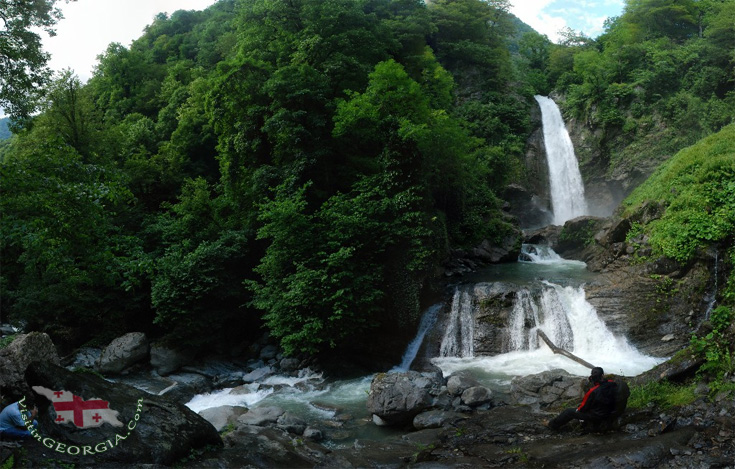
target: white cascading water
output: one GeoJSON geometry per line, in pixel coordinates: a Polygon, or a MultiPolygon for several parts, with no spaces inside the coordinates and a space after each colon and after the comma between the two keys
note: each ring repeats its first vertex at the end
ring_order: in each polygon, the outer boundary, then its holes
{"type": "Polygon", "coordinates": [[[562,225],[568,220],[587,214],[587,204],[585,198],[584,187],[573,145],[565,126],[560,110],[554,101],[547,97],[536,95],[535,98],[541,108],[544,140],[549,171],[550,189],[555,225],[562,225]]]}
{"type": "MultiPolygon", "coordinates": [[[[512,376],[527,375],[558,368],[580,375],[590,373],[586,368],[562,355],[554,354],[538,337],[537,330],[542,330],[554,344],[611,373],[634,376],[653,367],[665,359],[643,355],[627,342],[625,337],[614,335],[599,317],[594,306],[587,301],[583,286],[563,286],[542,280],[535,288],[522,287],[518,289],[507,323],[507,341],[504,345],[506,352],[495,356],[479,357],[463,354],[461,343],[467,339],[457,332],[470,328],[461,324],[462,319],[474,322],[474,308],[479,302],[473,298],[473,288],[465,286],[456,289],[439,357],[432,360],[447,375],[463,369],[481,370],[495,376],[502,382],[512,376]]],[[[563,259],[548,247],[533,245],[524,245],[522,251],[538,259],[540,264],[549,263],[565,264],[573,261],[563,259]]]]}
{"type": "Polygon", "coordinates": [[[430,307],[424,312],[420,321],[419,328],[416,336],[407,347],[403,355],[401,363],[390,370],[392,372],[404,372],[409,370],[411,365],[423,343],[424,338],[427,332],[433,327],[436,322],[439,312],[442,308],[443,304],[439,303],[430,307]]]}
{"type": "Polygon", "coordinates": [[[474,357],[474,352],[473,338],[474,336],[474,317],[473,298],[471,292],[458,288],[455,291],[452,303],[450,315],[440,347],[440,356],[445,357],[474,357]]]}

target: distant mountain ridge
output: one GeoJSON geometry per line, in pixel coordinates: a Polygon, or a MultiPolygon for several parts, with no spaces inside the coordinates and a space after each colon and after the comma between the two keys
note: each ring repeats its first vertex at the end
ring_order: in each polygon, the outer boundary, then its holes
{"type": "Polygon", "coordinates": [[[5,117],[7,118],[4,118],[0,119],[0,140],[2,140],[9,139],[12,135],[8,127],[9,123],[9,118],[5,117]]]}

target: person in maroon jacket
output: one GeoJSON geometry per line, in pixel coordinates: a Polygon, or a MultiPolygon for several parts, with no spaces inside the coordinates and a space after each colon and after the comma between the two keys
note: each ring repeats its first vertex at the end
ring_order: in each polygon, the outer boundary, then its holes
{"type": "Polygon", "coordinates": [[[613,415],[615,411],[616,401],[617,383],[612,380],[607,380],[603,378],[604,373],[603,369],[599,367],[594,367],[591,371],[589,379],[592,385],[585,395],[580,405],[576,408],[570,408],[565,410],[552,420],[548,422],[547,426],[553,430],[557,430],[572,420],[581,420],[587,423],[596,424],[613,415]]]}

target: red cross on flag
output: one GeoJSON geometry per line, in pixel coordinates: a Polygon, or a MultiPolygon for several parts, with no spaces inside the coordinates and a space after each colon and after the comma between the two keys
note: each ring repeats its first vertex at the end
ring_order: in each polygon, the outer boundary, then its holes
{"type": "Polygon", "coordinates": [[[62,390],[60,391],[55,391],[39,386],[34,386],[32,389],[39,394],[44,396],[50,400],[53,404],[56,415],[55,420],[57,424],[73,423],[77,428],[88,428],[100,426],[106,422],[116,427],[120,427],[124,424],[118,420],[119,412],[109,408],[109,402],[100,399],[94,398],[85,401],[82,397],[74,395],[70,392],[62,390]]]}

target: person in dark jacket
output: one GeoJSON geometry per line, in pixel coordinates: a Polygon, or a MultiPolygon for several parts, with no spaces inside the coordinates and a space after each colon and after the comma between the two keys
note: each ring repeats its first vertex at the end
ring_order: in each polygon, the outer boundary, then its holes
{"type": "Polygon", "coordinates": [[[604,372],[599,366],[592,369],[589,379],[592,385],[585,395],[580,405],[576,408],[570,408],[565,410],[552,420],[548,422],[547,426],[553,430],[557,430],[572,420],[580,420],[594,425],[606,419],[615,413],[617,385],[614,380],[607,380],[603,378],[604,372]]]}

